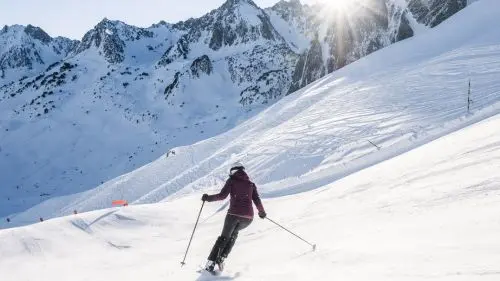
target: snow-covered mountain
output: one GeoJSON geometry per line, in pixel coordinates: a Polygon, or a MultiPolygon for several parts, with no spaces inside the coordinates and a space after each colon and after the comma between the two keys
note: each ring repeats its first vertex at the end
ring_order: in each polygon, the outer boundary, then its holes
{"type": "MultiPolygon", "coordinates": [[[[493,23],[498,11],[484,11],[484,5],[475,4],[449,21],[421,35],[388,47],[347,66],[272,105],[256,116],[225,133],[192,145],[175,148],[149,164],[86,192],[67,196],[57,196],[11,218],[10,226],[34,222],[40,216],[45,218],[108,207],[113,199],[126,199],[132,204],[172,201],[189,193],[204,190],[217,190],[225,179],[228,165],[235,160],[242,160],[267,198],[313,189],[427,142],[456,129],[497,113],[500,99],[498,79],[500,59],[498,31],[493,23]],[[467,114],[467,95],[469,78],[472,82],[472,114],[467,114]],[[469,23],[472,15],[480,15],[473,24],[469,23]]],[[[128,145],[126,138],[115,142],[116,147],[128,145]]],[[[106,126],[106,137],[113,138],[114,131],[106,126]]],[[[140,131],[136,128],[122,126],[123,129],[140,131]]],[[[76,127],[85,130],[86,122],[76,127]]],[[[90,124],[99,120],[83,119],[90,124]]]]}
{"type": "Polygon", "coordinates": [[[155,204],[135,205],[74,214],[23,227],[0,230],[0,272],[4,281],[123,280],[268,280],[280,281],[309,280],[445,281],[476,280],[495,281],[499,279],[500,248],[498,215],[500,211],[500,84],[500,31],[495,24],[500,16],[500,2],[496,0],[481,0],[448,21],[423,35],[394,45],[364,58],[277,102],[262,113],[223,135],[175,151],[142,168],[80,196],[51,200],[23,215],[12,218],[11,224],[29,216],[56,214],[64,202],[68,214],[101,204],[109,206],[108,200],[120,196],[133,200],[145,194],[138,202],[164,199],[166,194],[178,191],[176,200],[155,204]],[[243,158],[249,173],[259,186],[268,218],[279,223],[302,237],[302,241],[269,221],[256,218],[249,227],[241,231],[221,276],[215,277],[198,273],[222,228],[228,202],[205,203],[200,211],[201,193],[219,190],[232,159],[243,158]],[[473,78],[472,97],[475,103],[470,114],[466,112],[467,78],[473,78]],[[439,44],[429,45],[435,39],[439,44]]]}
{"type": "Polygon", "coordinates": [[[18,212],[48,199],[84,191],[114,177],[134,169],[158,157],[174,147],[190,144],[227,131],[288,94],[372,52],[425,30],[464,7],[461,1],[422,1],[419,7],[414,0],[409,7],[405,1],[370,0],[369,5],[355,6],[352,13],[341,16],[324,7],[303,5],[298,1],[282,2],[263,10],[250,0],[228,0],[219,8],[200,18],[174,24],[161,22],[148,28],[138,28],[119,21],[103,20],[87,33],[80,42],[62,38],[52,38],[37,27],[5,26],[0,33],[0,64],[2,71],[0,82],[0,175],[3,187],[0,193],[0,217],[18,212]]]}
{"type": "Polygon", "coordinates": [[[0,31],[0,86],[18,79],[39,73],[47,65],[60,61],[66,57],[70,52],[76,48],[78,41],[74,41],[62,37],[52,38],[40,28],[29,25],[25,27],[23,26],[15,25],[13,26],[4,26],[0,31]]]}

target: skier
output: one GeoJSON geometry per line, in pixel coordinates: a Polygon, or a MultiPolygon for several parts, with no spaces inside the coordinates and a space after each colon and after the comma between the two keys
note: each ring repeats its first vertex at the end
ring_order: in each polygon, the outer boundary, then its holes
{"type": "Polygon", "coordinates": [[[226,182],[220,193],[213,195],[203,194],[202,200],[210,202],[224,200],[230,193],[230,206],[224,222],[222,233],[218,238],[215,243],[208,258],[208,261],[205,269],[214,275],[214,269],[216,264],[222,272],[224,268],[224,261],[231,251],[238,236],[239,231],[249,226],[253,219],[253,208],[252,201],[257,207],[259,217],[263,219],[267,216],[263,206],[255,184],[250,181],[244,167],[240,162],[236,162],[231,166],[229,179],[226,182]]]}

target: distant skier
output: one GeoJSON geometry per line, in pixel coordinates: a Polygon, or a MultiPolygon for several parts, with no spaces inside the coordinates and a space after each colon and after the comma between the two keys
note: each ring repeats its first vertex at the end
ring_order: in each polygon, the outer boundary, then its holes
{"type": "Polygon", "coordinates": [[[240,162],[236,162],[231,166],[229,178],[226,182],[220,193],[213,195],[203,194],[202,200],[210,202],[224,200],[230,193],[230,206],[224,224],[221,236],[217,239],[208,258],[208,261],[205,269],[213,274],[216,263],[221,271],[224,269],[224,261],[228,256],[232,249],[238,236],[239,231],[249,226],[253,219],[253,209],[252,200],[257,208],[259,217],[263,219],[267,216],[263,206],[255,184],[249,180],[244,167],[240,162]]]}

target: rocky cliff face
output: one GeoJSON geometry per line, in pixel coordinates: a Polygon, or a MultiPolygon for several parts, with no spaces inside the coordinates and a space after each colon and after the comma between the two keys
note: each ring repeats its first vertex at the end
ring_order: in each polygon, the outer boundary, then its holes
{"type": "Polygon", "coordinates": [[[427,17],[426,24],[431,27],[435,27],[436,26],[462,9],[466,7],[467,3],[467,0],[435,0],[430,2],[429,13],[427,17]]]}
{"type": "Polygon", "coordinates": [[[408,3],[408,8],[419,22],[426,25],[430,27],[434,27],[438,25],[448,18],[467,6],[467,0],[410,0],[408,3]]]}
{"type": "Polygon", "coordinates": [[[308,28],[304,34],[311,39],[309,48],[301,54],[296,66],[289,92],[293,92],[325,75],[377,50],[395,42],[403,40],[414,35],[414,30],[410,23],[412,19],[425,26],[434,27],[466,6],[466,0],[436,0],[428,2],[424,0],[410,0],[405,5],[389,0],[371,0],[363,2],[353,2],[349,8],[349,12],[339,13],[331,10],[330,16],[325,18],[325,11],[323,7],[304,8],[300,9],[295,3],[281,2],[272,9],[291,25],[297,22],[296,17],[308,22],[308,28]],[[326,30],[323,34],[320,30],[326,30]],[[289,11],[293,11],[291,16],[289,11]]]}
{"type": "MultiPolygon", "coordinates": [[[[206,68],[214,62],[220,73],[225,73],[231,80],[232,87],[240,94],[239,103],[244,106],[256,103],[267,103],[283,95],[290,84],[291,70],[294,66],[297,54],[292,51],[278,31],[274,27],[267,13],[250,0],[229,0],[219,8],[198,19],[193,19],[173,25],[173,29],[179,33],[179,38],[163,55],[158,63],[158,68],[171,68],[173,63],[185,60],[192,61],[190,69],[184,68],[177,71],[165,92],[166,99],[172,99],[180,96],[193,79],[199,78],[197,68],[206,68]],[[204,63],[200,66],[201,59],[204,63]]],[[[212,71],[202,71],[208,76],[212,74],[212,71]]]]}
{"type": "Polygon", "coordinates": [[[134,27],[118,21],[102,20],[78,42],[59,37],[53,39],[41,29],[33,26],[5,26],[0,32],[0,131],[3,135],[0,147],[0,177],[8,188],[0,196],[0,203],[13,212],[21,210],[52,196],[79,192],[147,163],[172,148],[204,139],[227,130],[266,105],[370,53],[416,34],[415,24],[431,28],[465,6],[463,0],[409,0],[406,6],[391,0],[367,0],[368,5],[352,6],[348,13],[339,13],[326,7],[302,5],[298,0],[281,1],[272,7],[263,10],[250,0],[228,0],[220,7],[199,18],[173,24],[161,22],[148,28],[134,27]]]}

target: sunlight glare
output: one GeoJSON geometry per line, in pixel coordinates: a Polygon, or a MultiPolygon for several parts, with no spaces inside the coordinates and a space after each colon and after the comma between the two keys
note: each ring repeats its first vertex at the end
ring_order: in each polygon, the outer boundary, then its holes
{"type": "Polygon", "coordinates": [[[357,13],[362,12],[366,13],[366,10],[372,10],[373,0],[321,0],[316,2],[316,3],[320,4],[323,8],[321,12],[320,11],[321,15],[325,17],[334,19],[350,17],[357,14],[357,13]]]}
{"type": "Polygon", "coordinates": [[[354,0],[324,0],[323,3],[325,3],[331,11],[332,10],[339,12],[347,12],[353,1],[354,0]]]}

